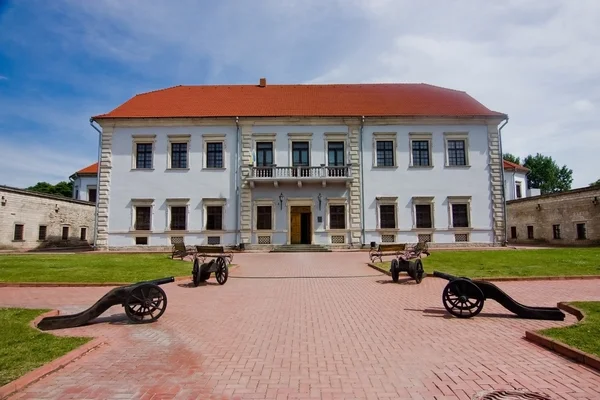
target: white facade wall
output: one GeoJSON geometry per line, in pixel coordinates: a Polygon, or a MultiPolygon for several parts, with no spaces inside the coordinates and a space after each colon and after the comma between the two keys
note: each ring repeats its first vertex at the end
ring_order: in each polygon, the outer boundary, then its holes
{"type": "Polygon", "coordinates": [[[527,197],[527,184],[526,173],[513,170],[505,170],[504,173],[505,191],[506,199],[507,201],[517,199],[517,185],[521,186],[521,198],[527,197]]]}
{"type": "Polygon", "coordinates": [[[95,202],[97,200],[89,197],[89,189],[97,189],[97,176],[89,176],[85,175],[83,176],[79,176],[73,180],[73,198],[78,200],[91,201],[95,202]]]}
{"type": "MultiPolygon", "coordinates": [[[[366,125],[362,132],[363,200],[362,210],[351,213],[351,182],[334,182],[323,187],[322,182],[304,183],[299,188],[296,182],[255,182],[250,198],[252,202],[250,244],[257,244],[259,235],[270,235],[272,244],[288,244],[290,236],[288,206],[297,198],[312,199],[312,243],[331,245],[331,234],[345,234],[350,244],[351,218],[357,219],[364,209],[364,233],[360,227],[361,243],[382,242],[382,235],[394,234],[394,242],[417,242],[420,234],[429,234],[434,243],[455,243],[455,233],[468,234],[470,242],[494,244],[494,221],[492,203],[492,186],[490,172],[489,131],[487,125],[366,125]],[[454,134],[467,140],[467,167],[447,167],[446,139],[454,134]],[[374,167],[376,137],[393,137],[395,142],[395,167],[374,167]],[[432,167],[411,167],[411,136],[429,137],[432,167]],[[395,198],[398,226],[393,230],[378,228],[378,197],[395,198]],[[457,229],[452,227],[448,196],[468,199],[470,227],[457,229]],[[414,197],[429,198],[433,206],[433,229],[415,229],[414,197]],[[338,202],[346,200],[346,232],[332,232],[328,226],[328,198],[338,202]],[[272,204],[275,224],[270,232],[256,232],[255,207],[256,200],[272,204]],[[322,201],[320,210],[318,199],[320,193],[322,201]],[[285,198],[280,205],[279,194],[285,198]]],[[[112,133],[110,184],[108,207],[108,244],[109,248],[134,246],[136,236],[147,236],[149,246],[169,246],[171,236],[183,236],[186,244],[207,244],[207,236],[219,235],[222,245],[236,245],[241,239],[237,232],[241,209],[237,210],[235,162],[238,157],[242,168],[249,168],[246,157],[238,153],[236,124],[226,126],[147,127],[137,128],[115,127],[112,133]],[[169,135],[189,135],[189,170],[172,170],[168,168],[169,135]],[[220,170],[205,170],[205,141],[224,134],[225,169],[220,170]],[[210,233],[205,230],[205,203],[204,199],[224,199],[224,231],[210,233]],[[153,168],[149,170],[135,170],[134,143],[144,137],[153,141],[153,168]],[[134,205],[141,201],[152,203],[151,232],[134,232],[134,205]],[[185,232],[168,230],[169,204],[187,204],[187,228],[185,232]]],[[[291,137],[298,134],[310,139],[310,166],[327,164],[326,142],[328,135],[346,135],[345,163],[350,160],[350,139],[358,130],[347,125],[253,125],[249,131],[252,138],[252,152],[256,151],[255,142],[271,135],[274,141],[274,162],[278,167],[291,165],[291,137]]],[[[360,176],[353,176],[352,186],[358,184],[360,176]]],[[[239,138],[241,147],[243,129],[240,127],[239,138]]]]}
{"type": "Polygon", "coordinates": [[[382,234],[395,234],[395,242],[406,243],[414,243],[418,241],[418,234],[431,234],[433,243],[453,243],[457,232],[470,234],[470,242],[493,243],[492,210],[487,126],[460,125],[444,126],[412,126],[365,126],[363,134],[364,211],[366,243],[373,241],[380,244],[382,234]],[[450,212],[448,204],[448,196],[459,196],[470,197],[470,229],[454,229],[450,227],[450,212]],[[397,197],[397,231],[384,231],[378,228],[377,197],[397,197]],[[445,139],[451,135],[467,138],[468,146],[467,167],[461,166],[447,167],[445,139]],[[376,154],[374,149],[376,137],[389,137],[390,135],[396,139],[396,167],[375,167],[376,154]],[[433,229],[416,229],[415,224],[415,217],[413,197],[433,197],[433,229]],[[416,167],[411,165],[411,138],[430,138],[432,167],[416,167]]]}

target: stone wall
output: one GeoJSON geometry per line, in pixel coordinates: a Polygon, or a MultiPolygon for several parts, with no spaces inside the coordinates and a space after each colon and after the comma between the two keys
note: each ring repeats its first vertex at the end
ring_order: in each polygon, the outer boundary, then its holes
{"type": "Polygon", "coordinates": [[[560,246],[595,245],[600,244],[600,197],[600,188],[582,188],[560,193],[537,196],[507,202],[508,228],[508,243],[518,243],[522,244],[541,243],[560,246]],[[577,224],[585,223],[586,239],[582,240],[577,239],[577,224]],[[554,225],[559,225],[560,239],[554,239],[554,225]],[[533,226],[533,239],[528,238],[528,226],[533,226]],[[512,230],[515,226],[517,235],[516,239],[512,237],[512,230]]]}
{"type": "Polygon", "coordinates": [[[0,249],[26,250],[56,247],[76,247],[93,245],[94,233],[94,221],[95,207],[93,203],[56,196],[35,193],[8,187],[0,186],[0,249]],[[15,225],[23,225],[23,240],[15,240],[15,225]],[[46,226],[46,240],[39,240],[40,226],[46,226]],[[63,227],[68,227],[68,238],[64,241],[62,237],[63,227]],[[81,228],[85,228],[85,239],[81,240],[81,228]]]}

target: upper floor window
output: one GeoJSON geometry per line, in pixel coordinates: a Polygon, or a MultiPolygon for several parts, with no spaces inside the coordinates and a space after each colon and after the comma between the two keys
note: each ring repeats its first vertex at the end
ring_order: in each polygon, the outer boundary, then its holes
{"type": "Polygon", "coordinates": [[[152,153],[153,143],[136,143],[136,168],[141,169],[152,169],[152,153]]]}
{"type": "Polygon", "coordinates": [[[292,166],[309,166],[310,161],[309,152],[309,142],[292,142],[292,166]]]}
{"type": "Polygon", "coordinates": [[[180,168],[184,169],[187,168],[188,162],[187,158],[188,154],[188,142],[182,143],[171,143],[171,168],[180,168]]]}
{"type": "Polygon", "coordinates": [[[516,182],[516,198],[522,198],[522,186],[521,182],[516,182]]]}
{"type": "Polygon", "coordinates": [[[344,166],[345,162],[344,157],[344,141],[328,141],[328,166],[344,166]]]}
{"type": "Polygon", "coordinates": [[[390,140],[381,140],[376,142],[377,154],[377,166],[387,166],[387,167],[395,165],[394,154],[394,141],[390,140]]]}
{"type": "Polygon", "coordinates": [[[206,145],[206,168],[223,168],[223,142],[208,142],[206,145]]]}
{"type": "Polygon", "coordinates": [[[97,192],[97,191],[96,187],[88,187],[88,201],[92,202],[96,202],[97,192]]]}
{"type": "Polygon", "coordinates": [[[467,166],[466,151],[466,139],[452,139],[447,141],[448,165],[453,166],[467,166]]]}
{"type": "Polygon", "coordinates": [[[430,151],[429,147],[430,143],[429,140],[412,140],[412,156],[413,166],[431,166],[430,157],[430,151]]]}
{"type": "Polygon", "coordinates": [[[256,165],[260,167],[271,166],[274,164],[273,151],[273,142],[256,142],[256,165]]]}

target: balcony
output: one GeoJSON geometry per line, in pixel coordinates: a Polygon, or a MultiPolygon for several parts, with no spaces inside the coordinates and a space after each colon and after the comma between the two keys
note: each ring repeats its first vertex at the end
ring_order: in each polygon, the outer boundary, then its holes
{"type": "Polygon", "coordinates": [[[262,167],[250,166],[251,170],[247,180],[252,188],[258,183],[268,183],[278,187],[279,183],[296,183],[298,187],[302,187],[303,183],[320,183],[324,187],[329,183],[345,183],[348,187],[352,180],[352,173],[351,164],[343,166],[306,166],[286,167],[270,166],[262,167]]]}

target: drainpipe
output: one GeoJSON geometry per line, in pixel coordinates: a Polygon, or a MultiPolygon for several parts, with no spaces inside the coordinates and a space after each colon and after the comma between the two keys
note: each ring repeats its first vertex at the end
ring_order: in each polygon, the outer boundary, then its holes
{"type": "Polygon", "coordinates": [[[504,178],[503,155],[502,145],[501,132],[503,127],[507,124],[509,120],[508,115],[505,121],[499,128],[499,133],[498,131],[499,136],[500,158],[501,175],[502,187],[502,195],[503,205],[504,229],[504,233],[505,233],[503,245],[506,245],[508,241],[507,230],[507,223],[506,202],[505,183],[504,178]]]}
{"type": "Polygon", "coordinates": [[[100,184],[101,164],[101,151],[102,135],[102,131],[97,128],[94,124],[93,125],[94,120],[92,116],[89,121],[92,128],[96,130],[99,134],[98,147],[98,164],[97,181],[97,185],[95,205],[94,239],[93,240],[93,249],[97,251],[97,239],[98,225],[99,203],[100,184]]]}
{"type": "Polygon", "coordinates": [[[236,145],[235,168],[235,173],[236,195],[236,208],[235,212],[236,228],[236,232],[235,241],[238,246],[241,240],[240,231],[240,206],[241,202],[240,181],[240,147],[241,145],[239,137],[239,117],[235,117],[236,129],[236,145]]]}
{"type": "Polygon", "coordinates": [[[360,173],[361,199],[361,227],[362,245],[366,244],[365,243],[365,226],[364,222],[365,216],[365,205],[363,169],[363,131],[365,118],[363,115],[361,118],[361,123],[359,137],[359,151],[360,173]]]}

